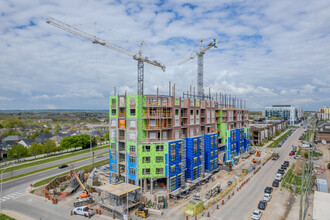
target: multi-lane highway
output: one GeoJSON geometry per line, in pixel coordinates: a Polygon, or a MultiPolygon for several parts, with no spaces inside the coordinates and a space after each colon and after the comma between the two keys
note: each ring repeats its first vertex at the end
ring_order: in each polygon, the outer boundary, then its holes
{"type": "MultiPolygon", "coordinates": [[[[71,208],[60,205],[54,205],[50,202],[32,195],[27,192],[29,185],[33,183],[51,176],[57,175],[63,172],[70,170],[71,166],[67,168],[63,169],[54,168],[46,171],[31,175],[18,179],[3,183],[3,197],[1,203],[3,210],[8,210],[22,215],[26,219],[55,219],[72,219],[69,214],[70,214],[71,208]]],[[[92,163],[92,159],[88,159],[74,163],[73,164],[73,168],[87,165],[92,163]]],[[[94,163],[105,159],[109,156],[102,156],[104,157],[94,159],[94,163]]]]}
{"type": "MultiPolygon", "coordinates": [[[[65,163],[70,163],[70,161],[73,161],[78,159],[85,158],[91,155],[91,153],[89,152],[87,153],[86,153],[70,157],[42,164],[25,168],[17,170],[11,171],[13,172],[8,172],[3,174],[3,179],[10,177],[13,177],[18,175],[23,174],[48,167],[65,163]]],[[[101,153],[108,152],[109,150],[109,148],[104,148],[106,149],[96,150],[95,149],[95,154],[99,154],[101,153]]],[[[11,169],[9,168],[8,168],[9,170],[11,169]]]]}

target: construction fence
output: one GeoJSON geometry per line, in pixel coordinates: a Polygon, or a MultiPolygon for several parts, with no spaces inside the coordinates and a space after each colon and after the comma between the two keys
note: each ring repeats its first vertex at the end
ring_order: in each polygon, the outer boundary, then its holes
{"type": "Polygon", "coordinates": [[[229,201],[230,197],[234,195],[235,189],[238,191],[248,182],[249,182],[253,175],[257,174],[260,169],[271,159],[271,152],[267,152],[267,154],[260,160],[262,164],[262,165],[256,168],[250,177],[246,177],[247,175],[247,171],[245,170],[240,176],[236,177],[235,178],[229,186],[228,186],[218,194],[205,202],[201,201],[191,200],[187,205],[187,206],[182,208],[182,214],[190,218],[195,216],[210,208],[213,205],[217,203],[221,200],[222,200],[222,204],[224,204],[224,199],[228,197],[229,201]]]}

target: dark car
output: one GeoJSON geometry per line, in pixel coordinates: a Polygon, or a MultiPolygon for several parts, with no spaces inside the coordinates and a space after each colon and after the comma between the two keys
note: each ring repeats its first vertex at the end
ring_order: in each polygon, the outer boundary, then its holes
{"type": "Polygon", "coordinates": [[[288,167],[289,164],[289,161],[284,161],[284,165],[285,163],[288,167]]]}
{"type": "Polygon", "coordinates": [[[67,164],[63,164],[58,167],[60,169],[68,167],[68,165],[67,164]]]}
{"type": "Polygon", "coordinates": [[[277,173],[279,173],[283,175],[285,173],[284,169],[278,169],[277,173]]]}
{"type": "Polygon", "coordinates": [[[266,206],[267,206],[267,202],[263,201],[260,201],[258,205],[258,209],[265,210],[266,206]]]}
{"type": "Polygon", "coordinates": [[[272,194],[270,193],[274,190],[272,189],[274,188],[270,187],[267,186],[264,191],[266,193],[272,194]]]}
{"type": "Polygon", "coordinates": [[[287,167],[284,163],[282,166],[281,164],[281,169],[282,169],[286,170],[287,168],[287,167]]]}
{"type": "Polygon", "coordinates": [[[278,180],[274,180],[272,184],[273,187],[279,187],[279,181],[278,180]]]}

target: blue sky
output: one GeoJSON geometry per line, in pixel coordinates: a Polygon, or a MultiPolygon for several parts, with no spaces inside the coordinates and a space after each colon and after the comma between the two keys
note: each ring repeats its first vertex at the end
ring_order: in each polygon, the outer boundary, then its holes
{"type": "Polygon", "coordinates": [[[214,38],[219,39],[219,48],[208,50],[204,56],[204,86],[207,91],[210,86],[212,93],[226,93],[247,100],[249,110],[260,110],[273,104],[289,104],[302,107],[306,110],[315,110],[324,105],[330,106],[330,4],[329,0],[309,1],[301,0],[281,1],[243,1],[239,0],[227,1],[212,0],[208,1],[108,1],[104,0],[94,1],[56,1],[6,0],[0,2],[0,76],[1,80],[0,95],[0,109],[108,109],[108,95],[112,95],[115,85],[119,94],[136,94],[137,62],[128,56],[79,38],[45,23],[46,17],[53,17],[89,33],[94,34],[94,21],[96,34],[101,38],[135,53],[138,52],[141,39],[146,42],[145,55],[166,65],[165,74],[159,68],[145,64],[145,94],[155,94],[158,86],[161,94],[168,94],[168,81],[176,83],[176,95],[188,90],[190,85],[196,86],[197,58],[182,65],[176,65],[182,60],[197,50],[199,40],[204,39],[205,45],[214,38]]]}

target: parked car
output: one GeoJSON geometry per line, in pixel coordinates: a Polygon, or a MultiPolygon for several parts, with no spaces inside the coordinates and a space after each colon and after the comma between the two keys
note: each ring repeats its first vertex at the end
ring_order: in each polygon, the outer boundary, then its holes
{"type": "Polygon", "coordinates": [[[263,201],[269,202],[272,196],[270,195],[272,194],[266,193],[265,192],[263,199],[263,201]]]}
{"type": "Polygon", "coordinates": [[[267,186],[264,191],[265,193],[272,194],[270,193],[274,190],[272,189],[274,188],[267,186]]]}
{"type": "Polygon", "coordinates": [[[288,162],[290,161],[284,161],[284,165],[285,163],[288,167],[290,163],[288,162]]]}
{"type": "Polygon", "coordinates": [[[283,175],[284,175],[285,172],[284,169],[278,169],[277,173],[279,173],[283,175]]]}
{"type": "Polygon", "coordinates": [[[73,214],[78,215],[82,215],[86,217],[90,216],[89,215],[91,216],[95,214],[94,210],[89,208],[88,206],[79,206],[81,207],[74,208],[73,213],[73,214]]]}
{"type": "Polygon", "coordinates": [[[275,180],[281,181],[283,177],[283,175],[279,173],[276,173],[275,176],[275,180]]]}
{"type": "Polygon", "coordinates": [[[258,209],[265,210],[265,209],[267,205],[268,204],[264,201],[260,201],[258,205],[258,209]]]}
{"type": "Polygon", "coordinates": [[[63,164],[58,167],[60,169],[68,167],[68,165],[67,164],[63,164]]]}
{"type": "Polygon", "coordinates": [[[298,155],[294,156],[294,159],[298,159],[302,156],[301,155],[298,155]]]}
{"type": "Polygon", "coordinates": [[[97,155],[96,158],[100,158],[104,156],[101,154],[99,155],[97,155]]]}
{"type": "Polygon", "coordinates": [[[287,168],[287,166],[283,164],[282,166],[281,164],[281,169],[282,169],[286,170],[287,168]]]}
{"type": "Polygon", "coordinates": [[[289,156],[291,156],[295,155],[295,152],[293,151],[292,150],[289,154],[289,156]]]}
{"type": "Polygon", "coordinates": [[[259,220],[261,218],[262,214],[262,212],[261,211],[257,209],[258,210],[254,210],[252,214],[252,219],[255,220],[259,220]]]}
{"type": "Polygon", "coordinates": [[[274,180],[272,184],[273,187],[279,187],[279,181],[278,180],[274,180]]]}

